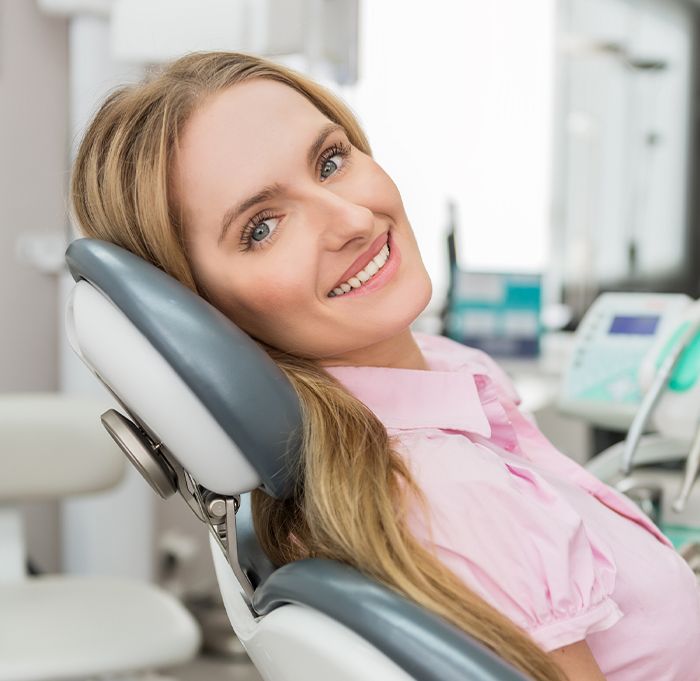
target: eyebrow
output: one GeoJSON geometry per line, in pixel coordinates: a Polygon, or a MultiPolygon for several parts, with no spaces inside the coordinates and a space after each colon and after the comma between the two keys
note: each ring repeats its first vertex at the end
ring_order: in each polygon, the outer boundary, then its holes
{"type": "MultiPolygon", "coordinates": [[[[257,204],[268,201],[282,193],[285,189],[285,185],[275,183],[265,187],[260,191],[237,204],[226,211],[222,219],[220,234],[218,240],[219,246],[225,238],[228,231],[232,223],[236,220],[244,213],[257,204]]],[[[319,132],[311,145],[307,153],[307,164],[311,165],[316,158],[327,138],[335,132],[344,130],[343,126],[333,123],[323,127],[319,132]]]]}

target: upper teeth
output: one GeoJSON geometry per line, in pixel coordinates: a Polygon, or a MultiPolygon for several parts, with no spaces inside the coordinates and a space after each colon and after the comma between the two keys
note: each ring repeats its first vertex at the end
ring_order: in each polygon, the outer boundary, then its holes
{"type": "Polygon", "coordinates": [[[348,292],[355,288],[359,288],[362,284],[371,278],[383,267],[387,260],[389,255],[389,248],[387,242],[377,255],[362,269],[346,281],[340,284],[327,295],[330,297],[338,296],[348,292]]]}

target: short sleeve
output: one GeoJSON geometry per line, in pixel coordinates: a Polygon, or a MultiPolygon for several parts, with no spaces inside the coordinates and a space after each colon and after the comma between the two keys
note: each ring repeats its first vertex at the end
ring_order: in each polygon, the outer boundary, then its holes
{"type": "Polygon", "coordinates": [[[493,453],[474,447],[475,452],[481,460],[470,459],[470,466],[458,468],[420,480],[432,513],[432,539],[426,534],[424,524],[417,531],[442,561],[472,589],[527,632],[546,652],[585,639],[587,635],[612,627],[623,615],[612,597],[617,571],[611,550],[586,524],[558,490],[529,468],[493,459],[493,453]]]}

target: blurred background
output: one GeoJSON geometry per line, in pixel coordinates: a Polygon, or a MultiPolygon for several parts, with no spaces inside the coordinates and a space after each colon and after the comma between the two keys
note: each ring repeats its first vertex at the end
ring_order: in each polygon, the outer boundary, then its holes
{"type": "MultiPolygon", "coordinates": [[[[467,326],[450,313],[461,283],[486,295],[495,277],[536,289],[535,322],[523,312],[513,324],[536,341],[534,346],[508,344],[502,354],[545,432],[566,452],[583,462],[600,449],[606,433],[556,411],[554,397],[576,328],[597,296],[604,291],[646,291],[700,295],[700,205],[697,199],[699,66],[697,44],[700,0],[439,0],[408,2],[397,0],[0,0],[0,394],[55,392],[107,399],[105,392],[69,349],[63,329],[63,310],[72,282],[62,261],[65,248],[75,234],[68,216],[66,195],[72,155],[89,118],[111,87],[141,78],[147,69],[194,49],[231,49],[264,55],[309,74],[343,96],[367,131],[376,158],[398,185],[433,283],[433,301],[414,327],[497,349],[483,315],[467,326]]],[[[243,659],[220,608],[205,531],[182,504],[157,499],[132,470],[109,492],[70,500],[21,504],[33,571],[120,575],[156,582],[183,599],[207,629],[204,652],[236,667],[229,678],[245,678],[243,659]]]]}

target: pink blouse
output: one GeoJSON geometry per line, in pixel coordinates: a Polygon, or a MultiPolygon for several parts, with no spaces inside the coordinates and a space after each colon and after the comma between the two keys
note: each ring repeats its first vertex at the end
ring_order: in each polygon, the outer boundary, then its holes
{"type": "Polygon", "coordinates": [[[327,371],[373,411],[396,441],[429,505],[429,526],[418,511],[410,517],[411,530],[477,593],[527,631],[546,652],[585,639],[607,681],[698,681],[700,677],[700,592],[693,572],[664,535],[631,500],[609,487],[571,459],[559,452],[518,408],[519,398],[507,376],[487,354],[440,336],[413,333],[431,371],[369,367],[326,367],[327,371]]]}

